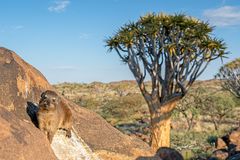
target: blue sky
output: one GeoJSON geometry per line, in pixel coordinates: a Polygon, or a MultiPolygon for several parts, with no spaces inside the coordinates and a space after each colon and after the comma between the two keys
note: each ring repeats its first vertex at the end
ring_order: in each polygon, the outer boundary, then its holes
{"type": "MultiPolygon", "coordinates": [[[[214,33],[215,36],[224,39],[228,46],[228,50],[232,53],[224,62],[227,62],[240,56],[240,0],[170,0],[166,1],[162,0],[20,0],[6,0],[0,2],[0,46],[6,47],[18,53],[21,57],[41,71],[51,83],[68,82],[83,82],[87,83],[95,81],[105,82],[134,79],[127,66],[123,64],[115,53],[108,53],[104,41],[107,37],[112,35],[119,27],[128,22],[136,20],[141,16],[151,12],[184,13],[196,17],[203,20],[208,20],[211,24],[216,26],[214,33]]],[[[211,79],[221,65],[221,61],[218,60],[210,65],[200,79],[211,79]]]]}

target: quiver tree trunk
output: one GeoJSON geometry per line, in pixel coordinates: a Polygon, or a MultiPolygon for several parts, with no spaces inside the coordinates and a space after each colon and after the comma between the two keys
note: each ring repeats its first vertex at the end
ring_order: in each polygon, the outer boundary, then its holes
{"type": "Polygon", "coordinates": [[[163,105],[160,105],[159,109],[156,111],[151,110],[150,112],[151,122],[151,146],[155,151],[161,147],[170,147],[170,138],[171,120],[171,114],[172,110],[176,107],[176,101],[171,101],[173,102],[169,102],[163,105]]]}
{"type": "Polygon", "coordinates": [[[155,150],[156,150],[161,147],[170,147],[170,128],[171,120],[170,116],[164,117],[164,119],[161,119],[161,117],[165,115],[163,115],[159,116],[159,117],[155,115],[151,115],[151,147],[155,150]]]}
{"type": "Polygon", "coordinates": [[[186,113],[182,113],[186,120],[188,127],[188,131],[189,131],[193,128],[194,122],[194,115],[190,115],[192,116],[190,118],[189,115],[186,113]]]}

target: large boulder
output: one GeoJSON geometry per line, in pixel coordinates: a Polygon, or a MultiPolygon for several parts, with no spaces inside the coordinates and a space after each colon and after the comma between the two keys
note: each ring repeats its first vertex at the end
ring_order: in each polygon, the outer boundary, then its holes
{"type": "MultiPolygon", "coordinates": [[[[30,65],[20,58],[17,54],[10,50],[4,48],[0,48],[0,106],[15,114],[21,119],[27,121],[31,121],[26,111],[27,101],[38,103],[40,97],[40,93],[47,89],[55,90],[48,82],[44,76],[36,69],[30,65]]],[[[73,113],[74,119],[74,128],[76,132],[96,154],[107,156],[101,153],[108,153],[113,159],[117,160],[120,155],[133,159],[141,155],[149,155],[153,152],[148,145],[142,141],[138,139],[129,137],[130,136],[125,135],[113,127],[109,124],[101,117],[95,113],[79,106],[65,99],[66,103],[68,103],[73,113]],[[114,158],[114,154],[116,157],[114,158]]]]}
{"type": "Polygon", "coordinates": [[[17,54],[12,51],[2,47],[0,47],[0,103],[0,107],[6,108],[7,110],[12,112],[22,119],[29,119],[29,118],[26,112],[26,101],[39,101],[39,96],[41,92],[47,89],[51,89],[51,86],[40,72],[32,66],[20,58],[17,54]]]}
{"type": "Polygon", "coordinates": [[[15,160],[19,159],[28,160],[55,160],[56,158],[50,146],[46,137],[46,136],[30,123],[25,121],[21,120],[12,113],[8,111],[4,108],[0,107],[0,159],[3,160],[15,160]]]}
{"type": "Polygon", "coordinates": [[[108,153],[116,153],[129,156],[133,159],[134,159],[141,155],[152,155],[149,153],[152,153],[150,147],[145,143],[139,139],[135,138],[129,136],[124,134],[115,128],[113,127],[108,123],[101,117],[94,112],[88,110],[84,108],[80,107],[73,103],[68,101],[69,107],[70,105],[72,109],[74,114],[73,113],[74,121],[74,128],[80,137],[88,144],[91,149],[101,156],[102,150],[108,151],[108,153]]]}

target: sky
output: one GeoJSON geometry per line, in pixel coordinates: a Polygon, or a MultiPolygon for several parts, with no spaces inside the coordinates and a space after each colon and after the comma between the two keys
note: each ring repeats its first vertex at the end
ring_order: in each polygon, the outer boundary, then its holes
{"type": "MultiPolygon", "coordinates": [[[[215,27],[213,36],[224,39],[228,47],[227,51],[231,52],[228,59],[224,59],[224,64],[240,56],[240,0],[146,0],[20,0],[1,0],[0,5],[0,45],[14,51],[26,61],[41,71],[50,82],[54,84],[64,82],[90,83],[95,81],[106,82],[125,80],[132,80],[134,79],[127,65],[123,64],[115,52],[108,53],[104,41],[108,37],[113,35],[121,26],[130,21],[136,21],[139,17],[151,12],[157,13],[162,12],[170,14],[179,13],[184,13],[208,22],[215,27]]],[[[204,73],[198,78],[203,80],[213,78],[222,64],[221,60],[216,60],[210,64],[204,73]]]]}

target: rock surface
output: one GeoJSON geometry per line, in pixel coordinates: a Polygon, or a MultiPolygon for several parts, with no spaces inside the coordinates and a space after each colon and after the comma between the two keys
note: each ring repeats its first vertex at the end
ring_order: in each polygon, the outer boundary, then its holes
{"type": "Polygon", "coordinates": [[[224,142],[222,138],[217,138],[216,145],[216,149],[226,149],[227,148],[227,144],[224,142]]]}
{"type": "MultiPolygon", "coordinates": [[[[27,63],[23,60],[14,52],[4,48],[0,48],[0,108],[2,107],[13,113],[22,120],[30,120],[30,119],[26,111],[27,101],[38,103],[41,92],[47,89],[55,90],[48,82],[44,76],[36,69],[32,66],[27,63]]],[[[73,113],[74,119],[74,126],[76,130],[78,136],[81,137],[92,150],[97,153],[104,151],[105,152],[111,153],[113,160],[115,155],[116,160],[119,155],[122,155],[133,159],[141,155],[150,155],[152,152],[149,146],[145,143],[139,139],[130,137],[122,133],[113,127],[109,124],[101,117],[95,113],[79,106],[67,100],[66,99],[66,103],[68,103],[73,113]]]]}
{"type": "Polygon", "coordinates": [[[231,156],[226,160],[240,160],[240,153],[239,153],[237,154],[236,154],[232,156],[231,156]]]}
{"type": "Polygon", "coordinates": [[[234,145],[235,147],[235,151],[239,151],[240,153],[240,128],[237,129],[233,131],[229,134],[229,140],[230,144],[234,145]]]}
{"type": "Polygon", "coordinates": [[[12,51],[2,47],[0,47],[0,103],[0,107],[3,107],[12,112],[22,119],[29,119],[29,118],[26,112],[26,101],[38,101],[40,93],[45,90],[52,88],[42,74],[36,69],[30,65],[20,58],[17,54],[12,51]]]}
{"type": "Polygon", "coordinates": [[[149,146],[141,140],[125,135],[113,127],[108,123],[101,117],[95,113],[86,109],[78,107],[78,106],[71,102],[68,102],[69,106],[71,106],[73,112],[74,122],[74,127],[76,130],[78,134],[89,146],[93,151],[104,150],[111,152],[125,155],[130,157],[134,159],[141,155],[151,155],[151,150],[149,146]]]}
{"type": "Polygon", "coordinates": [[[183,160],[183,156],[176,150],[171,148],[165,147],[161,147],[161,149],[160,147],[156,153],[155,157],[159,158],[163,160],[183,160]]]}
{"type": "Polygon", "coordinates": [[[229,155],[227,151],[228,150],[221,149],[223,150],[220,149],[215,151],[214,150],[212,157],[219,159],[219,160],[223,160],[227,159],[227,158],[229,155]]]}
{"type": "Polygon", "coordinates": [[[59,130],[55,135],[52,142],[51,146],[54,152],[58,159],[59,160],[100,160],[92,151],[83,140],[74,133],[74,131],[72,131],[72,137],[70,138],[66,137],[64,132],[64,131],[59,130]]]}
{"type": "Polygon", "coordinates": [[[163,147],[159,148],[154,156],[150,157],[146,157],[146,156],[143,157],[139,157],[135,160],[184,160],[182,155],[176,150],[172,148],[166,147],[163,147]]]}
{"type": "Polygon", "coordinates": [[[21,120],[12,113],[1,107],[0,108],[0,159],[3,160],[18,160],[16,159],[23,160],[55,160],[56,158],[51,148],[45,135],[41,132],[29,122],[24,122],[26,121],[21,120]]]}

